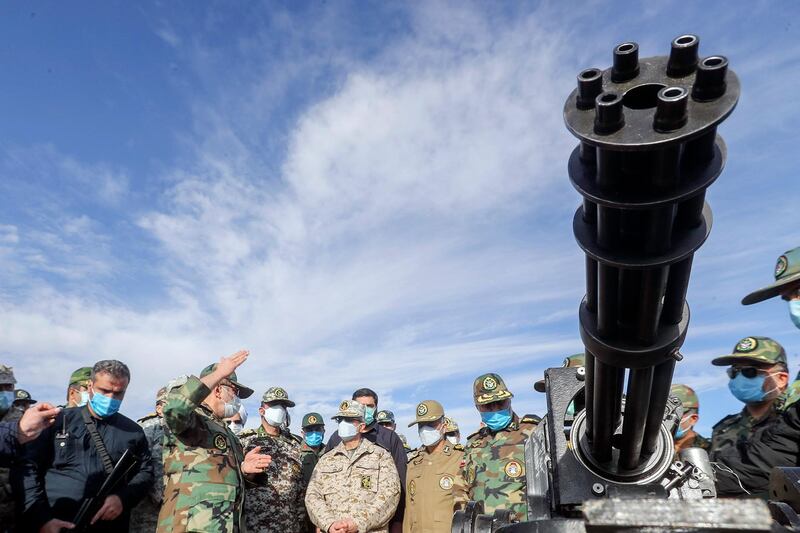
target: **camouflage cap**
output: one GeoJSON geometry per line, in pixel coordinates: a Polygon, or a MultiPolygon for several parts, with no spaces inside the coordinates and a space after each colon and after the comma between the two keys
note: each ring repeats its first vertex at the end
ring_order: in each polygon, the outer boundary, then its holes
{"type": "Polygon", "coordinates": [[[741,302],[744,306],[760,302],[778,295],[791,284],[796,283],[800,283],[800,246],[786,252],[777,259],[774,271],[775,282],[768,286],[755,291],[744,297],[741,302]]]}
{"type": "Polygon", "coordinates": [[[156,397],[156,402],[157,404],[162,403],[166,403],[168,391],[168,387],[163,387],[158,390],[156,397]]]}
{"type": "Polygon", "coordinates": [[[411,422],[407,427],[411,427],[416,424],[423,424],[436,421],[444,417],[444,410],[441,404],[434,400],[425,400],[417,405],[415,421],[411,422]]]}
{"type": "Polygon", "coordinates": [[[744,338],[737,343],[732,354],[718,357],[712,360],[711,363],[716,366],[726,366],[738,363],[742,363],[759,364],[763,366],[770,366],[779,363],[787,364],[787,360],[785,350],[779,343],[768,337],[758,337],[754,336],[744,338]]]}
{"type": "Polygon", "coordinates": [[[474,400],[477,405],[481,405],[513,398],[513,394],[509,391],[501,377],[495,373],[488,373],[480,376],[474,381],[473,388],[473,392],[474,400]]]}
{"type": "Polygon", "coordinates": [[[18,389],[14,391],[14,402],[32,403],[32,404],[37,402],[33,399],[28,391],[22,389],[18,389]]]}
{"type": "Polygon", "coordinates": [[[376,417],[376,421],[380,424],[387,423],[392,423],[392,424],[396,423],[395,416],[393,412],[388,410],[382,410],[377,413],[376,417]]]}
{"type": "Polygon", "coordinates": [[[13,372],[13,368],[5,365],[0,365],[0,385],[13,385],[17,383],[13,372]]]}
{"type": "Polygon", "coordinates": [[[88,384],[91,378],[92,367],[82,367],[77,369],[72,373],[70,377],[69,386],[77,385],[81,385],[88,384]]]}
{"type": "Polygon", "coordinates": [[[340,405],[337,414],[331,418],[337,420],[344,418],[355,418],[363,421],[365,417],[365,410],[364,406],[355,400],[348,399],[342,401],[340,405]]]}
{"type": "Polygon", "coordinates": [[[262,403],[279,403],[289,407],[294,407],[296,404],[288,398],[288,393],[281,387],[269,387],[262,397],[262,403]]]}
{"type": "Polygon", "coordinates": [[[455,420],[449,417],[445,417],[445,433],[452,433],[459,432],[459,427],[455,420]]]}
{"type": "MultiPolygon", "coordinates": [[[[244,399],[249,397],[254,393],[253,389],[247,387],[238,382],[237,373],[233,372],[226,378],[239,389],[239,398],[244,399]]],[[[209,365],[203,369],[200,375],[200,378],[204,377],[214,372],[217,367],[217,363],[209,365]]]]}
{"type": "MultiPolygon", "coordinates": [[[[563,362],[562,365],[563,368],[575,367],[581,367],[585,366],[585,353],[579,353],[566,357],[563,362]]],[[[541,379],[534,383],[534,388],[537,392],[544,393],[546,389],[545,388],[545,380],[541,379]]]]}
{"type": "Polygon", "coordinates": [[[694,390],[689,386],[681,384],[673,384],[670,390],[670,394],[677,397],[681,402],[683,409],[690,409],[699,410],[699,403],[698,398],[694,390]]]}
{"type": "Polygon", "coordinates": [[[410,449],[406,436],[398,433],[399,434],[397,434],[403,445],[403,446],[406,450],[410,449]]]}
{"type": "Polygon", "coordinates": [[[305,414],[302,420],[301,427],[305,429],[305,428],[313,426],[324,425],[324,419],[320,414],[315,412],[305,414]]]}

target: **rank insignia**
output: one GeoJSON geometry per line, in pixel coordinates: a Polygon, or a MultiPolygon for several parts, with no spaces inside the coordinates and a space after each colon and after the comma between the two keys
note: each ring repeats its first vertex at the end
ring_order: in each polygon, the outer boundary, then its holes
{"type": "Polygon", "coordinates": [[[523,469],[521,464],[517,460],[513,460],[508,462],[504,468],[506,475],[512,478],[516,478],[520,477],[523,473],[523,469]]]}
{"type": "Polygon", "coordinates": [[[416,492],[416,485],[415,480],[411,480],[409,483],[409,493],[411,496],[415,496],[416,492]]]}

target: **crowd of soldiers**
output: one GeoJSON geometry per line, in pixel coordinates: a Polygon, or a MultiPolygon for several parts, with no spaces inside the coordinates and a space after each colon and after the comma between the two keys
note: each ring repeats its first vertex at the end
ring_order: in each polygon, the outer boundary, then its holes
{"type": "MultiPolygon", "coordinates": [[[[453,513],[470,500],[481,501],[486,512],[507,509],[515,520],[527,519],[524,446],[541,419],[533,415],[519,415],[512,407],[513,394],[497,373],[482,374],[473,381],[473,399],[482,423],[462,447],[458,425],[435,399],[417,403],[414,422],[422,446],[412,450],[398,432],[393,412],[378,409],[378,393],[363,387],[341,402],[333,419],[337,427],[325,443],[326,419],[316,411],[303,415],[300,436],[290,433],[290,411],[295,405],[284,387],[269,387],[261,397],[258,428],[244,431],[248,415],[241,402],[255,392],[240,382],[236,372],[250,355],[244,349],[204,368],[199,374],[175,379],[157,393],[154,413],[134,422],[119,412],[131,375],[125,363],[107,359],[74,371],[69,380],[65,406],[37,403],[26,390],[18,389],[12,369],[0,365],[0,532],[24,531],[53,532],[72,529],[115,532],[280,532],[285,533],[450,532],[453,513]]],[[[683,405],[680,420],[673,432],[676,453],[687,447],[704,447],[716,468],[718,491],[723,496],[747,495],[766,498],[769,472],[773,466],[797,466],[800,449],[800,381],[791,382],[785,348],[766,336],[749,336],[738,341],[731,353],[715,358],[711,364],[727,367],[729,390],[744,406],[741,412],[726,417],[714,426],[710,440],[694,431],[699,418],[699,397],[689,385],[674,384],[671,392],[683,405]]],[[[775,283],[743,299],[746,305],[779,295],[789,303],[792,321],[800,329],[800,251],[799,247],[780,256],[775,271],[775,283]]],[[[584,366],[583,354],[566,357],[564,366],[584,366]]],[[[583,406],[571,404],[568,418],[583,406]]],[[[544,380],[533,385],[543,393],[544,380]]]]}

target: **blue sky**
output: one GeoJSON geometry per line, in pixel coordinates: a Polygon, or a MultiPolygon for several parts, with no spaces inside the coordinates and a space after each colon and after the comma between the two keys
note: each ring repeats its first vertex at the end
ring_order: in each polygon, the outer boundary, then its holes
{"type": "Polygon", "coordinates": [[[609,66],[612,46],[627,39],[639,42],[642,57],[667,54],[671,38],[688,31],[701,36],[701,55],[724,54],[742,79],[740,106],[719,130],[729,145],[727,169],[707,194],[715,216],[711,237],[696,256],[688,298],[693,317],[676,378],[701,392],[701,432],[741,406],[728,394],[724,371],[708,364],[746,335],[770,335],[786,346],[793,374],[798,370],[800,338],[782,301],[741,307],[742,295],[769,282],[777,255],[800,244],[794,225],[798,195],[793,162],[800,112],[794,91],[800,81],[799,5],[794,2],[641,2],[623,12],[611,2],[408,3],[360,2],[56,3],[0,6],[0,265],[0,361],[13,365],[20,383],[40,399],[62,401],[67,376],[74,368],[111,356],[128,362],[134,376],[122,411],[135,418],[149,410],[155,391],[175,375],[196,372],[220,356],[247,347],[253,354],[239,376],[258,391],[280,384],[296,399],[295,424],[307,409],[329,414],[353,389],[368,385],[407,424],[418,400],[438,398],[469,433],[479,422],[471,402],[471,381],[480,373],[497,370],[511,386],[516,411],[543,414],[544,400],[531,386],[545,368],[580,350],[576,313],[583,291],[583,260],[571,232],[571,217],[580,200],[566,177],[566,161],[576,142],[564,128],[560,111],[580,69],[609,66]]]}

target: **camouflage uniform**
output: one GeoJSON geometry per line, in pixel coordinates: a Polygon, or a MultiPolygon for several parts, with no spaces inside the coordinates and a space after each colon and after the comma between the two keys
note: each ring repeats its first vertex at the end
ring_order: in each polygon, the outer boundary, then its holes
{"type": "MultiPolygon", "coordinates": [[[[165,435],[163,452],[165,481],[164,500],[160,511],[157,532],[162,533],[204,532],[213,533],[242,533],[246,532],[242,515],[245,482],[241,467],[244,457],[238,438],[228,429],[227,425],[202,403],[212,391],[196,377],[192,376],[181,387],[170,390],[163,410],[164,422],[168,430],[165,435]]],[[[236,374],[232,373],[227,380],[238,386],[242,399],[251,395],[253,391],[236,382],[236,374]]],[[[212,364],[201,373],[201,377],[212,373],[217,366],[212,364]]]]}
{"type": "MultiPolygon", "coordinates": [[[[313,523],[326,533],[335,521],[350,518],[357,523],[359,533],[388,533],[388,525],[398,505],[400,496],[400,481],[391,453],[362,437],[355,450],[347,450],[344,442],[340,442],[335,448],[321,457],[314,471],[306,493],[305,503],[313,523]]],[[[364,407],[356,401],[344,400],[335,418],[353,418],[364,422],[364,407]]]]}
{"type": "MultiPolygon", "coordinates": [[[[0,467],[0,532],[11,531],[15,528],[15,503],[10,482],[10,468],[6,467],[0,467]]],[[[23,414],[23,410],[12,405],[6,411],[0,411],[0,422],[15,422],[19,420],[23,414]]],[[[17,383],[11,367],[0,365],[0,385],[13,385],[17,383]]]]}
{"type": "MultiPolygon", "coordinates": [[[[486,512],[490,514],[497,509],[507,509],[513,512],[517,520],[525,520],[527,516],[524,447],[531,433],[539,421],[538,417],[527,415],[521,418],[512,413],[511,423],[505,428],[495,432],[486,426],[468,437],[462,474],[467,485],[470,500],[482,501],[486,512]]],[[[498,374],[484,374],[475,380],[473,389],[476,406],[509,399],[514,397],[498,374]]]]}
{"type": "MultiPolygon", "coordinates": [[[[154,480],[153,486],[148,494],[131,512],[130,533],[153,533],[157,530],[159,512],[164,494],[163,440],[165,432],[163,418],[156,413],[151,413],[137,421],[142,428],[150,448],[154,480]]],[[[157,395],[157,404],[166,402],[167,394],[166,388],[161,388],[157,395]]]]}
{"type": "Polygon", "coordinates": [[[77,369],[71,374],[69,383],[68,385],[66,403],[63,407],[74,407],[79,405],[76,403],[70,402],[69,395],[70,388],[78,389],[82,387],[88,387],[90,380],[92,369],[92,367],[82,367],[77,369]]]}
{"type": "MultiPolygon", "coordinates": [[[[306,515],[304,504],[305,486],[303,482],[302,461],[300,451],[301,439],[282,429],[276,437],[268,434],[262,424],[253,435],[242,438],[242,445],[246,452],[258,446],[273,459],[267,473],[257,475],[254,480],[254,484],[247,488],[245,502],[245,519],[248,530],[254,532],[301,533],[305,531],[306,515]]],[[[283,388],[274,387],[267,390],[262,398],[262,404],[279,402],[289,406],[294,406],[283,388]]]]}
{"type": "MultiPolygon", "coordinates": [[[[670,394],[677,397],[681,401],[684,417],[693,414],[699,414],[699,400],[694,390],[686,385],[678,384],[672,384],[670,394]]],[[[689,428],[683,436],[679,438],[676,437],[674,442],[676,458],[681,450],[692,447],[698,447],[707,450],[711,448],[711,441],[695,432],[693,428],[689,428]]]]}
{"type": "MultiPolygon", "coordinates": [[[[422,446],[410,454],[406,480],[406,494],[403,533],[450,533],[453,513],[467,503],[467,490],[461,474],[461,469],[464,453],[445,441],[441,447],[438,442],[430,452],[427,447],[422,446]]],[[[438,402],[430,400],[421,403],[417,406],[415,424],[435,422],[444,418],[444,410],[438,402]]]]}
{"type": "Polygon", "coordinates": [[[775,282],[768,286],[753,292],[749,294],[742,299],[742,305],[748,305],[760,302],[773,297],[777,296],[787,289],[792,289],[793,285],[800,288],[800,246],[786,252],[778,258],[775,266],[774,273],[775,282]]]}
{"type": "MultiPolygon", "coordinates": [[[[739,442],[748,440],[758,428],[775,423],[788,405],[786,395],[792,389],[787,389],[782,395],[775,399],[769,412],[761,418],[757,420],[751,415],[745,406],[740,413],[729,415],[714,425],[712,431],[710,457],[714,461],[718,454],[727,448],[736,447],[739,442]]],[[[717,366],[725,366],[740,362],[750,364],[754,366],[771,366],[777,363],[787,364],[785,351],[779,343],[767,337],[753,337],[745,338],[739,341],[734,349],[733,354],[716,358],[711,363],[717,366]]]]}

